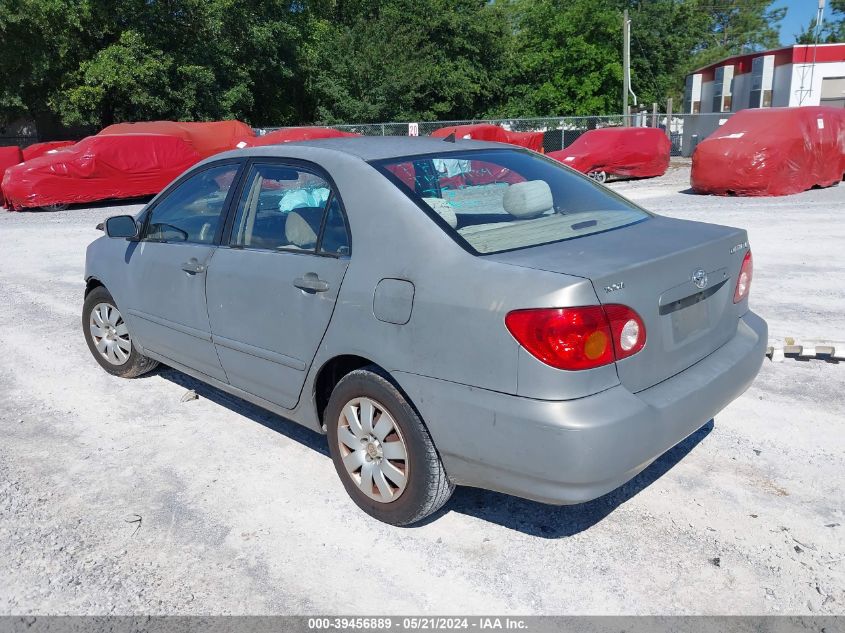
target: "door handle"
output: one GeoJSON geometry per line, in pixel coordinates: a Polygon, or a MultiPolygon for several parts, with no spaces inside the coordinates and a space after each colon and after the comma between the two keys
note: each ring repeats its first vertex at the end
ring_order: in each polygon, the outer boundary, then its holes
{"type": "Polygon", "coordinates": [[[193,275],[203,273],[206,271],[206,266],[202,264],[195,258],[191,258],[189,261],[182,263],[181,268],[186,272],[193,275]]]}
{"type": "Polygon", "coordinates": [[[296,278],[293,282],[294,286],[310,293],[325,292],[329,290],[329,284],[318,277],[316,273],[311,272],[306,274],[302,277],[296,278]]]}

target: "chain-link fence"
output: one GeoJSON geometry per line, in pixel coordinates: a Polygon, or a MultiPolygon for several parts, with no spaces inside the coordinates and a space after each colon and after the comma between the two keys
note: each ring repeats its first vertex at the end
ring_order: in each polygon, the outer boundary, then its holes
{"type": "Polygon", "coordinates": [[[15,146],[24,147],[39,141],[37,135],[28,135],[26,136],[0,136],[0,147],[15,146]]]}
{"type": "MultiPolygon", "coordinates": [[[[568,147],[587,130],[621,126],[656,127],[665,130],[672,142],[672,156],[689,156],[699,140],[705,138],[729,117],[732,113],[698,114],[672,114],[670,119],[665,113],[651,113],[643,112],[627,116],[615,115],[563,117],[482,119],[470,120],[415,122],[394,122],[363,124],[344,124],[332,126],[337,129],[369,136],[389,136],[428,135],[441,128],[467,124],[490,123],[499,125],[510,131],[525,132],[543,131],[543,150],[547,153],[568,147]]],[[[28,136],[0,136],[0,146],[18,145],[24,147],[40,140],[36,135],[28,136]]],[[[260,134],[279,129],[274,127],[255,130],[260,134]]]]}
{"type": "MultiPolygon", "coordinates": [[[[543,150],[547,153],[568,147],[582,134],[588,130],[627,125],[641,127],[654,127],[666,130],[672,145],[672,156],[689,156],[698,141],[706,137],[729,117],[732,113],[700,114],[672,114],[670,118],[664,113],[652,113],[642,112],[626,116],[618,115],[563,117],[486,119],[424,122],[393,122],[362,124],[343,124],[331,126],[337,129],[367,136],[426,136],[441,128],[462,125],[488,123],[499,125],[510,131],[525,132],[543,131],[543,150]]],[[[263,128],[258,132],[265,133],[281,128],[263,128]]]]}

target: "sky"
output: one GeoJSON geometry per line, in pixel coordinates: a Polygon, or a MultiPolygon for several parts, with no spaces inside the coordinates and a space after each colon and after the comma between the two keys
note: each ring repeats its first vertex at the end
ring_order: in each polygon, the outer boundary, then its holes
{"type": "MultiPolygon", "coordinates": [[[[788,45],[795,43],[795,36],[801,32],[809,23],[816,13],[818,6],[818,0],[779,0],[773,5],[776,7],[788,7],[787,15],[781,24],[780,36],[781,44],[788,45]]],[[[825,12],[826,19],[830,15],[828,6],[825,12]]]]}

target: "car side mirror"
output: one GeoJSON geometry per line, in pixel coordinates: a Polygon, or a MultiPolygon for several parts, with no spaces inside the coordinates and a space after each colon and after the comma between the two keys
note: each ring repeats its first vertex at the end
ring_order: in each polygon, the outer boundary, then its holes
{"type": "Polygon", "coordinates": [[[108,237],[113,238],[121,238],[132,239],[138,236],[138,227],[133,217],[128,215],[109,217],[105,222],[105,232],[108,237]]]}

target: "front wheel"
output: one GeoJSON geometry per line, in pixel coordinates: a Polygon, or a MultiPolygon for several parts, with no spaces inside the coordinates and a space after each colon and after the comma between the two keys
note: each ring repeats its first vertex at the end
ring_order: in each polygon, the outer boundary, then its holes
{"type": "Polygon", "coordinates": [[[414,523],[437,511],[450,497],[455,488],[448,478],[429,434],[422,421],[407,400],[380,368],[371,366],[351,372],[343,377],[333,391],[325,413],[330,451],[334,465],[348,494],[359,507],[372,516],[386,523],[399,526],[414,523]]]}
{"type": "Polygon", "coordinates": [[[602,184],[606,183],[607,179],[607,173],[604,171],[592,171],[587,174],[589,177],[602,184]]]}
{"type": "Polygon", "coordinates": [[[91,291],[86,297],[83,307],[82,323],[85,339],[92,354],[102,368],[112,375],[128,378],[134,378],[155,369],[157,362],[141,354],[133,344],[128,327],[112,296],[104,287],[100,286],[91,291]]]}

